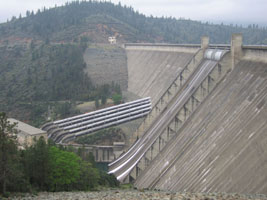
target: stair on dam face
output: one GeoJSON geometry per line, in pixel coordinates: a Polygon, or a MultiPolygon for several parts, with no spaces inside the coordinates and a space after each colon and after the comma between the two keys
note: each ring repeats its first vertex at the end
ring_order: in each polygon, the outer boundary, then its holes
{"type": "Polygon", "coordinates": [[[266,162],[267,152],[267,136],[266,132],[267,128],[267,64],[242,60],[231,73],[226,76],[223,80],[206,99],[179,133],[168,143],[168,147],[163,150],[157,158],[152,161],[149,169],[138,178],[136,185],[139,188],[152,188],[177,191],[204,192],[216,192],[220,191],[246,193],[260,193],[267,194],[266,172],[267,168],[266,162]],[[168,162],[168,167],[163,165],[168,162]]]}
{"type": "MultiPolygon", "coordinates": [[[[109,173],[113,173],[117,178],[118,180],[122,181],[126,179],[126,177],[130,175],[129,179],[136,179],[139,174],[148,166],[150,161],[154,159],[157,155],[164,147],[169,140],[173,137],[173,130],[171,134],[169,131],[170,130],[168,126],[171,122],[181,110],[185,110],[185,117],[186,115],[186,110],[191,111],[189,110],[191,109],[184,107],[194,92],[195,93],[200,86],[202,86],[203,81],[208,77],[208,81],[211,81],[209,75],[218,64],[218,62],[216,61],[204,59],[198,68],[180,91],[168,106],[166,110],[161,114],[161,118],[155,121],[152,125],[138,141],[134,144],[130,150],[123,155],[117,160],[110,164],[110,169],[109,173]],[[166,138],[161,136],[166,133],[164,132],[167,127],[166,138]]],[[[178,115],[178,121],[184,121],[187,119],[180,119],[178,115]]],[[[195,106],[191,105],[192,109],[195,106]]],[[[190,112],[187,113],[190,116],[190,112]]],[[[194,100],[197,101],[197,98],[194,100]]],[[[203,86],[201,90],[204,88],[203,86]]],[[[205,92],[208,93],[209,91],[205,92]]]]}

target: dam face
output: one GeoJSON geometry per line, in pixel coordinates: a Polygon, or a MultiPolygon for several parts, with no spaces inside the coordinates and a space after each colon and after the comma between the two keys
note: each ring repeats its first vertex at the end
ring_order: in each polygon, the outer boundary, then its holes
{"type": "Polygon", "coordinates": [[[194,47],[190,48],[186,48],[166,45],[152,46],[141,45],[137,46],[136,44],[126,44],[127,63],[128,71],[128,91],[129,91],[143,98],[147,97],[151,97],[153,106],[157,102],[173,81],[182,70],[187,63],[192,59],[194,54],[197,52],[198,48],[194,47]]]}
{"type": "Polygon", "coordinates": [[[267,81],[266,64],[257,62],[245,61],[240,61],[234,69],[215,89],[192,116],[183,128],[167,146],[161,153],[150,165],[138,179],[136,182],[137,186],[144,188],[152,186],[158,189],[166,189],[175,191],[210,192],[221,192],[226,191],[231,193],[235,192],[246,193],[266,193],[267,185],[266,180],[267,164],[266,166],[267,146],[267,108],[266,104],[267,96],[267,81]],[[164,163],[170,163],[168,170],[164,169],[164,163]],[[156,181],[152,177],[158,176],[158,172],[162,176],[156,181]]]}
{"type": "Polygon", "coordinates": [[[258,193],[267,194],[267,46],[242,46],[242,35],[233,35],[231,45],[208,45],[207,39],[203,40],[201,46],[179,46],[172,45],[166,46],[147,44],[130,44],[126,46],[128,69],[128,90],[142,97],[151,95],[153,106],[152,110],[135,133],[132,147],[109,166],[111,172],[122,182],[133,182],[136,188],[144,188],[177,191],[200,192],[220,192],[253,194],[258,193]],[[213,59],[220,54],[216,49],[221,49],[226,52],[216,62],[208,59],[213,59]],[[203,70],[206,74],[201,79],[197,78],[203,70]],[[185,94],[190,95],[186,100],[180,100],[185,94]],[[173,114],[168,114],[170,109],[173,114]],[[210,66],[210,70],[205,72],[210,66]]]}

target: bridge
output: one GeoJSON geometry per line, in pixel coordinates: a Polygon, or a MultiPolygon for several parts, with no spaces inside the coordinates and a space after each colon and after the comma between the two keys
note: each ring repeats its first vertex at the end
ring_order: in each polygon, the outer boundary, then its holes
{"type": "Polygon", "coordinates": [[[150,97],[137,100],[114,106],[83,114],[52,122],[47,123],[41,127],[44,130],[48,132],[48,138],[50,138],[57,143],[67,143],[74,140],[78,137],[89,134],[96,131],[106,128],[124,123],[130,121],[143,117],[147,115],[151,109],[151,102],[150,97]]]}
{"type": "MultiPolygon", "coordinates": [[[[205,192],[216,192],[267,193],[267,167],[266,163],[267,151],[267,105],[267,46],[247,46],[242,44],[242,35],[234,34],[230,45],[211,45],[207,37],[203,37],[201,45],[134,44],[125,44],[129,62],[134,63],[135,71],[131,71],[131,63],[128,64],[129,72],[129,89],[141,96],[151,93],[153,107],[133,136],[132,145],[127,151],[109,165],[109,173],[114,174],[120,182],[133,182],[136,188],[145,188],[178,191],[205,192]],[[146,59],[158,59],[162,55],[173,55],[177,54],[171,62],[178,63],[169,66],[164,62],[166,72],[173,67],[171,82],[164,81],[170,85],[160,85],[156,93],[153,88],[155,84],[153,77],[142,76],[148,86],[141,87],[142,83],[134,84],[134,79],[138,79],[138,67],[144,63],[149,66],[143,69],[148,71],[150,66],[146,59]],[[144,60],[134,60],[137,56],[144,60]]],[[[154,77],[159,77],[160,70],[153,70],[154,77]]]]}

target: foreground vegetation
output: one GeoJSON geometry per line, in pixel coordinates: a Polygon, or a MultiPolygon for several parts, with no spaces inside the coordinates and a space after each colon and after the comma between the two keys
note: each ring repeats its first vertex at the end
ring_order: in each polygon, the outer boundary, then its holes
{"type": "Polygon", "coordinates": [[[76,154],[72,149],[66,149],[62,147],[58,147],[51,143],[46,143],[42,136],[32,147],[27,147],[23,150],[19,150],[16,141],[15,132],[14,128],[15,124],[10,124],[7,120],[5,113],[0,113],[0,193],[6,195],[10,192],[24,192],[47,191],[68,191],[79,190],[86,191],[95,190],[100,187],[117,187],[119,184],[114,176],[108,175],[104,172],[97,169],[94,161],[93,154],[85,155],[81,148],[76,154]]]}

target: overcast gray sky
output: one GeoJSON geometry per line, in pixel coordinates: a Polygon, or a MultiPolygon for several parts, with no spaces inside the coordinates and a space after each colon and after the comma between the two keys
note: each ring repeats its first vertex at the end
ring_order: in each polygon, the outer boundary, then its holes
{"type": "MultiPolygon", "coordinates": [[[[147,15],[172,17],[181,18],[179,17],[206,22],[207,21],[215,23],[239,24],[243,24],[245,25],[254,23],[260,25],[267,26],[267,0],[110,0],[116,4],[120,1],[122,5],[132,6],[136,10],[147,15]]],[[[0,22],[5,22],[13,16],[19,16],[20,12],[24,16],[27,10],[36,10],[45,6],[47,8],[52,7],[56,4],[59,6],[68,1],[66,0],[0,0],[0,22]]]]}

